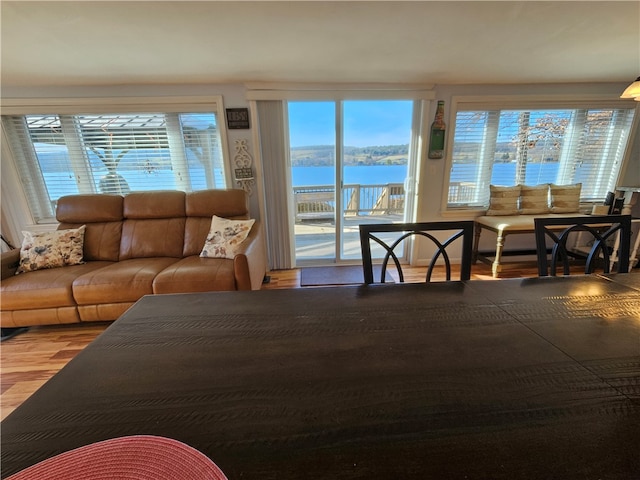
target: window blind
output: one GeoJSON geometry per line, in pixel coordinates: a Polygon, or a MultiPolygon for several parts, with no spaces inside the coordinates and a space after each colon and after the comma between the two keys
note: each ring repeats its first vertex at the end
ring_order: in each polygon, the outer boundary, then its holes
{"type": "Polygon", "coordinates": [[[160,189],[189,191],[213,188],[226,188],[226,179],[220,131],[216,112],[177,113],[173,112],[139,113],[124,113],[66,114],[35,114],[3,116],[3,126],[34,218],[39,222],[53,221],[56,200],[64,195],[86,193],[126,194],[132,191],[156,190],[160,189]]]}
{"type": "Polygon", "coordinates": [[[457,110],[454,125],[447,206],[451,208],[487,208],[489,200],[489,185],[536,185],[542,183],[570,184],[582,183],[581,202],[601,202],[615,185],[628,141],[635,110],[631,108],[553,108],[501,109],[495,108],[479,109],[462,105],[457,110]]]}

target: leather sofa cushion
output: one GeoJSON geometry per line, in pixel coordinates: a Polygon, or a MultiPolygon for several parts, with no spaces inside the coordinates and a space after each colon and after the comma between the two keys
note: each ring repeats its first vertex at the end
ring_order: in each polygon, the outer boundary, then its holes
{"type": "Polygon", "coordinates": [[[203,248],[211,226],[212,218],[210,217],[188,217],[186,220],[183,256],[186,257],[194,255],[199,255],[203,248]]]}
{"type": "Polygon", "coordinates": [[[77,308],[74,304],[74,306],[45,308],[36,308],[25,310],[2,311],[0,315],[3,327],[14,327],[44,325],[78,323],[80,319],[77,308]]]}
{"type": "Polygon", "coordinates": [[[152,284],[156,275],[170,265],[176,262],[175,258],[160,257],[162,258],[139,258],[120,261],[98,270],[77,277],[73,283],[73,294],[78,305],[86,305],[119,302],[135,302],[143,296],[153,293],[152,284]]]}
{"type": "Polygon", "coordinates": [[[208,217],[210,220],[213,215],[221,217],[233,219],[249,219],[249,212],[248,197],[243,190],[238,189],[220,190],[206,190],[193,192],[186,194],[186,215],[190,217],[208,217]]]}
{"type": "Polygon", "coordinates": [[[84,264],[40,270],[13,276],[2,280],[1,289],[2,310],[25,310],[37,308],[49,308],[75,306],[72,290],[72,285],[75,279],[80,275],[88,274],[112,264],[108,262],[90,262],[84,264]]]}
{"type": "MultiPolygon", "coordinates": [[[[122,230],[122,221],[116,222],[83,223],[86,227],[85,231],[83,252],[85,261],[118,261],[119,259],[122,230]]],[[[80,224],[61,223],[57,229],[79,228],[80,224]]]]}
{"type": "Polygon", "coordinates": [[[153,282],[153,294],[160,294],[217,291],[231,291],[236,289],[233,260],[213,258],[202,258],[198,256],[189,256],[175,263],[160,272],[153,282]]]}
{"type": "Polygon", "coordinates": [[[152,192],[135,192],[124,196],[123,212],[125,219],[154,219],[180,217],[185,217],[185,193],[180,191],[156,191],[152,192]]]}
{"type": "Polygon", "coordinates": [[[185,222],[185,218],[166,218],[162,219],[153,219],[125,220],[123,224],[120,252],[120,260],[154,257],[169,257],[182,258],[183,254],[185,222]]]}
{"type": "Polygon", "coordinates": [[[116,302],[114,303],[105,303],[94,305],[79,305],[77,308],[79,317],[79,321],[87,322],[88,321],[111,321],[118,318],[136,302],[116,302]]]}
{"type": "Polygon", "coordinates": [[[57,202],[56,211],[56,217],[59,223],[58,229],[77,228],[82,225],[86,225],[84,244],[84,261],[118,261],[119,257],[122,227],[124,198],[119,195],[95,194],[82,194],[61,197],[57,202]]]}
{"type": "Polygon", "coordinates": [[[183,257],[185,218],[185,193],[180,191],[162,191],[160,192],[142,192],[132,193],[124,197],[124,212],[125,220],[123,224],[122,237],[120,247],[120,260],[150,257],[174,257],[179,258],[183,257]]]}
{"type": "Polygon", "coordinates": [[[58,199],[56,209],[56,219],[61,223],[65,223],[81,225],[86,223],[109,222],[121,221],[123,218],[123,197],[118,195],[96,194],[82,194],[78,195],[64,196],[58,199]]]}

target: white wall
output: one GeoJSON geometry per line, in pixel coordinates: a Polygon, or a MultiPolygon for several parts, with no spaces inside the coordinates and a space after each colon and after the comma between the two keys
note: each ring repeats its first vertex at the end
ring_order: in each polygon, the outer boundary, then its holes
{"type": "MultiPolygon", "coordinates": [[[[43,98],[158,96],[222,95],[225,108],[248,107],[249,104],[245,98],[245,87],[240,84],[219,84],[215,85],[126,85],[95,87],[78,87],[74,86],[42,88],[2,87],[2,98],[43,98]]],[[[436,99],[445,101],[445,117],[450,125],[449,108],[455,95],[586,95],[590,94],[605,95],[617,98],[627,85],[616,83],[601,84],[553,85],[440,85],[435,87],[436,99]]],[[[421,221],[441,220],[445,218],[440,212],[446,174],[446,160],[428,160],[424,154],[419,179],[417,219],[421,221]]],[[[633,151],[624,170],[625,174],[622,183],[626,185],[640,185],[640,132],[636,132],[633,142],[633,151]]],[[[235,140],[247,139],[251,155],[255,158],[256,147],[253,143],[253,125],[251,130],[228,130],[228,140],[229,158],[232,163],[234,152],[235,140]]],[[[257,184],[251,197],[251,211],[253,217],[259,218],[259,195],[261,191],[257,184]]],[[[491,248],[491,239],[487,238],[480,248],[491,248]]],[[[5,221],[7,205],[2,204],[2,214],[5,221]]],[[[4,191],[7,179],[2,175],[2,187],[4,191]]],[[[427,119],[432,119],[435,112],[431,111],[427,115],[427,119]]],[[[27,227],[30,220],[25,218],[22,227],[27,227]]],[[[20,238],[13,238],[14,242],[19,243],[20,238]]],[[[435,110],[435,102],[431,102],[435,110]]]]}

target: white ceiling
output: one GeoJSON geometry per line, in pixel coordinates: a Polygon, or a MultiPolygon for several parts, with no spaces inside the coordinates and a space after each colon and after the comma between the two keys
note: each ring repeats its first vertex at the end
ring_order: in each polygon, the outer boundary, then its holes
{"type": "Polygon", "coordinates": [[[2,86],[25,86],[279,82],[474,84],[598,82],[629,82],[640,74],[640,1],[498,2],[471,1],[353,2],[294,2],[198,1],[38,2],[1,0],[2,86]]]}

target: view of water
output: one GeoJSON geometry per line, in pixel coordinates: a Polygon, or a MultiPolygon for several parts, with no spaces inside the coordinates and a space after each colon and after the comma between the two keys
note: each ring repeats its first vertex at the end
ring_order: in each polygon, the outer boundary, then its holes
{"type": "MultiPolygon", "coordinates": [[[[526,184],[532,185],[555,182],[557,177],[559,167],[559,163],[532,163],[527,165],[525,174],[526,184]]],[[[497,163],[493,165],[491,184],[508,186],[513,184],[516,174],[516,168],[517,164],[514,161],[509,163],[497,163]]],[[[474,179],[468,175],[468,167],[463,164],[456,164],[452,170],[450,181],[452,182],[469,181],[474,179]]]]}
{"type": "MultiPolygon", "coordinates": [[[[346,166],[344,169],[344,184],[373,184],[404,183],[407,170],[407,165],[374,166],[368,165],[366,166],[346,166]]],[[[325,185],[333,185],[335,181],[335,172],[333,167],[325,166],[315,166],[313,167],[292,167],[292,183],[294,187],[304,186],[325,185]]]]}
{"type": "MultiPolygon", "coordinates": [[[[344,170],[344,183],[370,185],[393,183],[404,183],[407,170],[406,165],[375,166],[347,166],[344,170]]],[[[174,176],[172,170],[158,170],[151,173],[130,170],[121,172],[129,184],[132,190],[153,189],[175,189],[174,176]],[[153,177],[150,183],[148,177],[153,177]]],[[[294,187],[321,185],[333,185],[335,178],[334,167],[318,166],[312,167],[292,167],[292,182],[294,187]]],[[[51,199],[56,199],[63,195],[77,194],[78,190],[74,180],[67,173],[55,172],[44,172],[51,199]]],[[[558,163],[549,163],[545,164],[530,164],[527,169],[527,183],[531,184],[555,182],[558,170],[558,163]]],[[[512,183],[515,175],[516,163],[500,163],[494,165],[491,183],[498,185],[508,185],[512,183]]],[[[465,165],[455,165],[451,175],[451,182],[469,181],[470,179],[465,165]]],[[[191,171],[192,186],[196,190],[206,188],[203,171],[201,176],[197,176],[197,171],[191,171]]],[[[220,186],[223,182],[221,172],[216,172],[216,181],[220,186]]]]}
{"type": "MultiPolygon", "coordinates": [[[[379,166],[364,165],[366,166],[347,166],[344,170],[344,184],[373,184],[404,183],[407,170],[406,165],[379,166]]],[[[336,179],[333,167],[292,167],[292,182],[294,186],[332,185],[336,179]]],[[[558,163],[528,164],[526,175],[528,184],[548,183],[556,181],[558,170],[558,163]]],[[[516,163],[496,163],[493,168],[491,183],[498,185],[511,185],[515,176],[516,163]]],[[[451,176],[451,182],[470,181],[468,166],[463,164],[454,166],[451,176]]]]}

